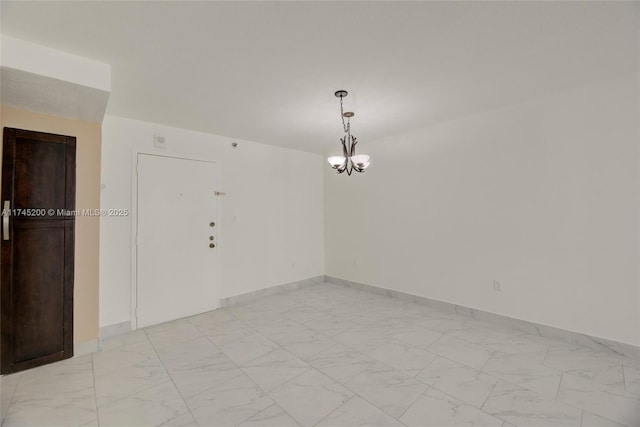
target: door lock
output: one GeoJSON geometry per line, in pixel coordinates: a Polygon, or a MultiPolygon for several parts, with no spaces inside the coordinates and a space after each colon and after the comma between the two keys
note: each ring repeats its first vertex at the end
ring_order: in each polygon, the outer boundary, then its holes
{"type": "Polygon", "coordinates": [[[210,243],[209,246],[211,248],[215,248],[215,244],[214,243],[210,243]]]}

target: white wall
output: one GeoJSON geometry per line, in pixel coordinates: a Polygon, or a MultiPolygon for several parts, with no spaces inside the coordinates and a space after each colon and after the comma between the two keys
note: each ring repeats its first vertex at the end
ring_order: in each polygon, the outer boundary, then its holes
{"type": "MultiPolygon", "coordinates": [[[[323,175],[324,159],[319,155],[148,123],[106,115],[103,125],[101,208],[131,208],[132,169],[133,153],[138,152],[212,160],[218,162],[220,174],[220,190],[227,193],[219,199],[218,238],[221,272],[221,297],[227,297],[324,274],[323,175]],[[169,148],[159,150],[153,146],[153,134],[165,135],[169,148]],[[231,141],[239,142],[236,150],[231,147],[231,141]]],[[[131,264],[131,218],[105,217],[101,219],[100,242],[100,327],[108,326],[130,320],[131,264]]]]}
{"type": "Polygon", "coordinates": [[[372,143],[361,140],[359,150],[372,156],[373,162],[366,174],[347,177],[325,169],[325,250],[328,275],[387,288],[640,346],[639,213],[640,76],[636,74],[517,105],[482,113],[372,143]],[[491,290],[494,278],[502,281],[502,293],[491,290]]]}
{"type": "Polygon", "coordinates": [[[107,92],[111,92],[111,65],[36,44],[4,35],[0,39],[1,52],[0,57],[0,63],[5,67],[68,82],[79,85],[85,86],[107,92]]]}

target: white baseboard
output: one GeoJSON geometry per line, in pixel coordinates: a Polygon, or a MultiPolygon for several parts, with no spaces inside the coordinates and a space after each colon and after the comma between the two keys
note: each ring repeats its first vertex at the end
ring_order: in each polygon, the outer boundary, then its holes
{"type": "Polygon", "coordinates": [[[78,357],[98,351],[98,339],[76,343],[74,343],[74,357],[78,357]]]}
{"type": "Polygon", "coordinates": [[[102,348],[102,340],[115,336],[127,333],[131,331],[131,322],[129,321],[122,322],[104,326],[100,328],[99,333],[99,348],[102,348]]]}
{"type": "Polygon", "coordinates": [[[263,297],[279,293],[285,291],[296,289],[316,284],[322,284],[325,280],[325,276],[318,276],[310,278],[275,286],[258,290],[235,296],[220,299],[220,306],[224,307],[240,303],[244,303],[263,297]]]}
{"type": "Polygon", "coordinates": [[[516,330],[531,334],[562,341],[600,350],[605,350],[615,354],[634,359],[640,359],[640,347],[633,345],[549,326],[484,311],[411,294],[329,276],[325,276],[325,282],[336,284],[353,288],[400,300],[427,306],[443,311],[454,313],[487,322],[509,327],[516,330]]]}

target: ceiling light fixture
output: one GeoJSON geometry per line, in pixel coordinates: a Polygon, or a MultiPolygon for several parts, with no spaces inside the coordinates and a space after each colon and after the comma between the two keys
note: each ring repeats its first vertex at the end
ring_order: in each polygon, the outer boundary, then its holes
{"type": "Polygon", "coordinates": [[[345,172],[350,176],[353,171],[361,173],[370,165],[369,156],[364,154],[356,155],[355,150],[357,139],[350,133],[350,118],[354,116],[354,112],[343,112],[343,98],[347,96],[348,92],[344,90],[339,90],[335,92],[335,96],[340,98],[340,106],[341,118],[345,135],[340,139],[343,151],[343,156],[332,156],[327,159],[332,168],[336,170],[338,174],[345,172]],[[345,118],[347,119],[345,124],[345,118]]]}

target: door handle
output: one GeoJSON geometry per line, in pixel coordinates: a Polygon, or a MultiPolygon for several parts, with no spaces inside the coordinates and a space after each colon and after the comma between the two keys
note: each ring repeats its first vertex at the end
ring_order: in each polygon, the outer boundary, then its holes
{"type": "Polygon", "coordinates": [[[2,214],[2,222],[3,236],[3,240],[9,240],[9,225],[10,205],[10,201],[5,199],[2,214]]]}

